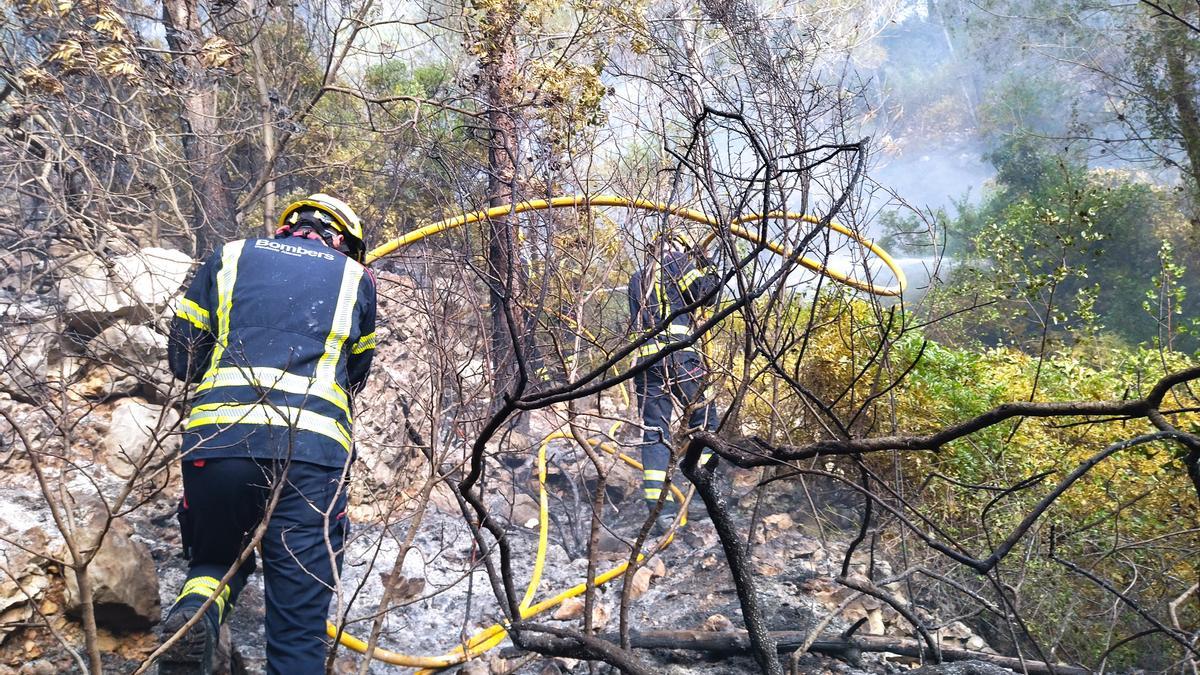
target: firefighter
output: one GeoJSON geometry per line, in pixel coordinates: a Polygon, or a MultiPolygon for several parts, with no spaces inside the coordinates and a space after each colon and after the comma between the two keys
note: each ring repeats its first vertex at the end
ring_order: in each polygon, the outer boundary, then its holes
{"type": "MultiPolygon", "coordinates": [[[[706,366],[698,347],[690,346],[661,357],[658,353],[669,344],[693,334],[696,326],[693,311],[680,311],[702,300],[701,307],[715,304],[720,280],[710,260],[701,253],[690,253],[685,241],[676,237],[661,246],[664,250],[658,261],[652,260],[631,277],[628,288],[631,320],[638,334],[645,335],[670,316],[679,312],[656,336],[636,351],[637,364],[656,359],[651,367],[635,376],[635,385],[639,414],[643,423],[642,455],[644,499],[652,514],[663,494],[671,452],[670,424],[673,411],[691,409],[688,429],[715,430],[719,422],[714,402],[705,395],[706,366]]],[[[661,534],[674,520],[679,507],[668,490],[655,526],[661,534]]]]}
{"type": "MultiPolygon", "coordinates": [[[[324,672],[326,615],[348,528],[345,513],[348,468],[352,460],[352,397],[366,382],[375,346],[376,284],[366,267],[362,223],[348,204],[326,194],[314,194],[283,209],[274,238],[245,239],[224,244],[201,266],[174,315],[168,358],[174,377],[197,385],[182,442],[183,498],[178,511],[184,550],[190,564],[187,578],[163,625],[167,637],[182,627],[213,594],[220,580],[236,563],[274,500],[261,541],[266,607],[265,623],[267,672],[293,675],[324,672]]],[[[257,562],[251,552],[195,625],[160,658],[160,673],[208,673],[219,667],[218,636],[257,562]]]]}

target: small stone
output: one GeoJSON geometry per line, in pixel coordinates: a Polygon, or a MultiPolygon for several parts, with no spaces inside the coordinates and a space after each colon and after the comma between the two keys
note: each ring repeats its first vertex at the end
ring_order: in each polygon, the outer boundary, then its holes
{"type": "Polygon", "coordinates": [[[651,579],[653,578],[653,571],[647,567],[641,567],[635,573],[631,582],[630,598],[637,600],[646,593],[650,586],[651,579]]]}
{"type": "Polygon", "coordinates": [[[26,663],[17,671],[18,675],[54,675],[61,670],[50,661],[45,659],[39,659],[34,661],[26,663]]]}
{"type": "Polygon", "coordinates": [[[608,560],[627,557],[632,549],[631,544],[610,532],[606,529],[602,529],[599,534],[597,545],[600,554],[598,557],[603,560],[608,560]]]}
{"type": "MultiPolygon", "coordinates": [[[[564,601],[551,617],[556,620],[570,620],[582,617],[585,604],[585,600],[581,595],[564,601]]],[[[597,600],[594,605],[592,615],[593,628],[599,629],[607,625],[610,615],[609,611],[602,603],[597,600]]]]}
{"type": "Polygon", "coordinates": [[[489,659],[488,666],[488,672],[492,675],[509,675],[513,670],[513,662],[498,656],[493,656],[489,659]]]}
{"type": "Polygon", "coordinates": [[[878,608],[868,610],[867,617],[868,621],[869,633],[873,635],[884,635],[886,631],[886,627],[883,618],[883,612],[878,608]]]}
{"type": "Polygon", "coordinates": [[[757,573],[763,576],[777,576],[785,570],[782,567],[768,562],[759,562],[754,565],[756,573],[757,573]]]}
{"type": "Polygon", "coordinates": [[[665,577],[667,574],[667,569],[665,564],[661,557],[655,556],[648,561],[646,567],[651,570],[656,577],[665,577]]]}
{"type": "Polygon", "coordinates": [[[808,559],[818,563],[827,557],[826,551],[818,540],[808,537],[803,537],[791,545],[790,552],[793,557],[808,559]]]}
{"type": "Polygon", "coordinates": [[[96,643],[99,650],[105,652],[113,652],[117,650],[120,644],[119,640],[111,633],[105,630],[99,630],[97,636],[96,643]]]}
{"type": "Polygon", "coordinates": [[[582,615],[584,607],[584,600],[582,597],[566,598],[551,617],[556,620],[569,620],[574,619],[582,615]]]}
{"type": "Polygon", "coordinates": [[[514,501],[512,509],[512,522],[521,524],[525,528],[532,529],[537,527],[539,520],[539,516],[540,510],[537,501],[528,495],[522,493],[517,495],[514,501]]]}
{"type": "Polygon", "coordinates": [[[602,603],[597,600],[594,606],[592,614],[592,628],[596,630],[600,630],[607,626],[610,618],[610,613],[607,607],[602,603]]]}
{"type": "Polygon", "coordinates": [[[790,515],[786,512],[768,516],[764,518],[764,522],[767,526],[777,530],[786,531],[794,528],[794,522],[790,515]]]}
{"type": "Polygon", "coordinates": [[[702,625],[701,630],[708,632],[725,632],[734,630],[734,626],[729,618],[722,614],[718,613],[708,617],[702,625]]]}

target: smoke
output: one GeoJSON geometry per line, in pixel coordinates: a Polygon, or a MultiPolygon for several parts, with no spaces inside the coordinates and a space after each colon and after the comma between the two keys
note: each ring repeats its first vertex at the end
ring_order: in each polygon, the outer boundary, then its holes
{"type": "Polygon", "coordinates": [[[902,149],[896,154],[881,161],[872,172],[873,179],[884,188],[894,192],[911,206],[920,210],[945,210],[950,216],[954,214],[954,204],[964,199],[977,204],[984,192],[984,186],[995,174],[994,168],[982,158],[985,148],[976,141],[963,140],[934,148],[919,143],[902,149]]]}

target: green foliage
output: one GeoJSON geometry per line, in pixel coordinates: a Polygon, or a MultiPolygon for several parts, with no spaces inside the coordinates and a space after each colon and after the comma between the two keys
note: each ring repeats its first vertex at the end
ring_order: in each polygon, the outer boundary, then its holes
{"type": "MultiPolygon", "coordinates": [[[[1159,316],[1147,313],[1146,293],[1161,276],[1161,241],[1180,216],[1164,193],[1123,173],[1109,170],[1088,170],[1082,163],[1047,152],[1043,146],[1018,138],[988,156],[997,168],[996,188],[977,208],[962,204],[957,218],[949,224],[952,255],[963,260],[943,292],[947,296],[969,296],[996,302],[985,312],[960,321],[957,330],[990,344],[1012,342],[1039,349],[1045,335],[1050,342],[1068,342],[1106,330],[1135,345],[1158,337],[1159,316]]],[[[1190,272],[1175,262],[1174,307],[1183,307],[1182,281],[1190,272]]]]}
{"type": "MultiPolygon", "coordinates": [[[[1098,340],[1050,352],[1043,360],[1010,346],[980,350],[930,342],[920,330],[901,331],[863,303],[836,298],[820,298],[814,311],[809,301],[792,297],[765,318],[767,335],[796,335],[812,322],[802,357],[798,342],[782,350],[781,368],[848,421],[867,398],[909,368],[901,384],[859,416],[855,432],[875,435],[935,433],[1006,403],[1018,401],[1109,401],[1143,397],[1162,375],[1197,365],[1194,358],[1183,354],[1098,340]],[[885,338],[894,345],[885,358],[868,366],[863,362],[885,338]]],[[[1055,502],[1003,566],[1006,578],[1023,580],[1013,592],[1030,631],[1041,643],[1074,661],[1095,665],[1106,646],[1096,635],[1129,635],[1145,628],[1134,611],[1113,610],[1113,598],[1085,579],[1069,573],[1049,557],[1052,536],[1058,554],[1119,585],[1126,592],[1157,614],[1195,580],[1195,557],[1200,554],[1200,507],[1177,445],[1162,442],[1121,451],[1095,466],[1055,502]],[[1072,620],[1063,626],[1065,607],[1072,620]]],[[[1060,480],[1107,446],[1155,430],[1146,420],[1060,418],[1008,420],[946,445],[937,452],[877,453],[864,457],[877,476],[898,476],[898,489],[925,518],[923,525],[977,558],[988,555],[1060,480]],[[1042,480],[1001,495],[1001,491],[1041,474],[1042,480]]],[[[747,370],[738,352],[742,327],[735,326],[713,344],[713,355],[733,373],[754,373],[740,412],[743,431],[779,443],[801,443],[829,436],[813,407],[758,357],[747,370]]],[[[1134,643],[1110,656],[1109,668],[1166,668],[1179,649],[1167,643],[1147,654],[1146,643],[1134,643]]],[[[1195,394],[1177,387],[1167,408],[1184,410],[1168,417],[1183,430],[1200,429],[1195,394]]]]}
{"type": "MultiPolygon", "coordinates": [[[[1132,588],[1134,597],[1152,607],[1179,594],[1178,581],[1195,577],[1194,559],[1200,542],[1185,530],[1200,526],[1200,510],[1176,445],[1156,443],[1121,452],[1102,462],[1055,503],[1031,538],[1035,563],[1024,567],[1027,618],[1039,639],[1058,640],[1057,623],[1065,605],[1075,608],[1074,626],[1062,636],[1064,653],[1079,654],[1085,663],[1098,657],[1104,646],[1093,638],[1107,630],[1110,617],[1100,610],[1113,600],[1045,558],[1051,533],[1058,535],[1058,554],[1078,562],[1085,559],[1094,573],[1132,588]],[[1157,570],[1140,577],[1129,570],[1157,570]],[[1160,546],[1141,545],[1155,540],[1168,542],[1160,546]],[[1119,555],[1105,555],[1113,546],[1120,549],[1119,555]]],[[[1001,424],[944,447],[936,454],[914,454],[903,457],[906,476],[925,485],[920,499],[938,513],[937,525],[977,554],[1008,534],[1057,481],[1107,445],[1153,430],[1145,420],[1074,424],[1072,419],[1028,420],[1001,424]],[[1006,487],[1046,471],[1050,474],[1036,487],[1010,494],[982,515],[996,492],[959,487],[946,480],[925,480],[933,472],[963,484],[1006,487]]],[[[1109,400],[1141,397],[1162,374],[1195,365],[1195,360],[1177,353],[1119,347],[1081,348],[1054,353],[1040,365],[1038,359],[1011,348],[997,348],[980,353],[930,344],[899,392],[896,413],[908,433],[930,433],[1010,401],[1028,400],[1036,377],[1038,401],[1109,400]]],[[[1164,665],[1135,645],[1114,655],[1109,667],[1164,665]]],[[[900,343],[898,361],[915,358],[921,342],[915,335],[900,343]]],[[[1171,417],[1183,429],[1196,429],[1200,418],[1190,413],[1171,417]]],[[[1128,634],[1140,629],[1136,616],[1127,615],[1115,634],[1128,634]]],[[[1189,393],[1179,391],[1181,408],[1196,405],[1189,393]]]]}
{"type": "Polygon", "coordinates": [[[446,175],[446,163],[438,163],[438,147],[466,148],[456,154],[457,158],[475,151],[475,162],[483,162],[480,149],[467,138],[464,116],[424,102],[445,98],[452,79],[452,65],[447,62],[412,63],[397,59],[365,69],[362,82],[363,94],[380,102],[375,103],[342,96],[324,96],[313,112],[314,123],[294,141],[297,157],[320,158],[297,168],[299,177],[284,187],[302,192],[316,183],[353,204],[368,225],[369,244],[376,244],[422,223],[440,218],[454,189],[472,185],[478,177],[446,175]],[[381,133],[363,133],[364,128],[372,128],[381,133]]]}

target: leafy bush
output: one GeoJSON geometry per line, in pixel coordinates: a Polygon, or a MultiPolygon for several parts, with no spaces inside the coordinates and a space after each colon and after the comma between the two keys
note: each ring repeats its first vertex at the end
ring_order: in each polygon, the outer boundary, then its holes
{"type": "MultiPolygon", "coordinates": [[[[975,339],[989,345],[1014,344],[1040,351],[1046,345],[1069,343],[1102,332],[1113,333],[1130,344],[1174,340],[1175,332],[1166,330],[1164,311],[1185,314],[1197,308],[1181,290],[1193,286],[1200,269],[1163,257],[1163,241],[1185,243],[1188,228],[1171,195],[1123,171],[1091,169],[1074,159],[1047,151],[1044,146],[1027,139],[1010,141],[988,156],[997,171],[994,189],[979,206],[959,202],[957,216],[943,222],[948,231],[947,255],[958,263],[945,287],[936,294],[936,306],[961,303],[963,298],[989,305],[939,326],[942,339],[975,339]],[[1146,301],[1146,294],[1159,288],[1170,274],[1176,302],[1168,308],[1146,301]]],[[[893,218],[892,230],[913,229],[908,221],[893,218]]],[[[1195,348],[1190,338],[1178,346],[1195,348]]]]}
{"type": "MultiPolygon", "coordinates": [[[[859,435],[930,434],[1009,402],[1122,400],[1142,397],[1165,374],[1196,365],[1192,356],[1129,346],[1114,340],[1087,341],[1037,357],[1011,346],[980,349],[955,347],[928,341],[921,331],[886,325],[887,316],[863,302],[823,297],[813,310],[795,298],[768,316],[768,334],[793,335],[794,343],[780,343],[780,368],[831,407],[859,435]],[[890,352],[869,369],[863,365],[883,340],[894,341],[890,352]],[[871,398],[911,366],[905,379],[886,397],[871,398]],[[798,337],[811,324],[802,356],[798,337]],[[860,415],[859,406],[873,399],[860,415]]],[[[1109,594],[1051,559],[1050,550],[1114,584],[1158,616],[1166,616],[1166,604],[1194,582],[1200,550],[1200,507],[1176,445],[1159,442],[1121,451],[1100,463],[1057,500],[1001,567],[1003,577],[1012,581],[1023,619],[1042,645],[1071,660],[1097,664],[1108,643],[1097,636],[1112,635],[1113,641],[1147,628],[1147,623],[1109,594]]],[[[877,476],[897,477],[895,487],[928,520],[924,525],[977,557],[987,556],[1061,479],[1108,445],[1154,430],[1145,420],[1057,419],[1009,420],[947,445],[938,452],[878,453],[864,458],[877,476]],[[1002,492],[1035,477],[1025,488],[1002,492]]],[[[737,339],[715,341],[714,353],[730,375],[751,372],[754,383],[739,409],[743,430],[783,444],[827,438],[826,421],[759,357],[746,369],[737,339]]],[[[1133,641],[1108,657],[1108,667],[1168,667],[1179,647],[1164,639],[1161,646],[1151,641],[1133,641]]],[[[1182,430],[1200,431],[1196,396],[1180,387],[1164,408],[1184,411],[1168,415],[1182,430]]],[[[977,575],[942,558],[966,583],[977,584],[977,575]]]]}

